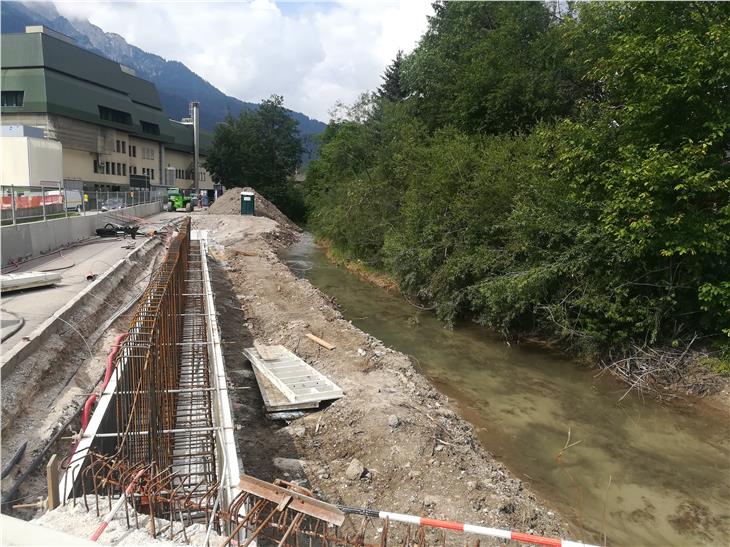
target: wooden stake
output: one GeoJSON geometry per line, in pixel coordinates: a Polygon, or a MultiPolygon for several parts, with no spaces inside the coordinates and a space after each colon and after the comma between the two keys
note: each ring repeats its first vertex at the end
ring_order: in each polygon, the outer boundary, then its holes
{"type": "Polygon", "coordinates": [[[310,333],[305,333],[306,337],[328,350],[333,350],[336,346],[331,344],[320,338],[310,333]]]}
{"type": "Polygon", "coordinates": [[[58,458],[57,454],[53,454],[50,459],[46,467],[47,471],[48,503],[48,511],[55,509],[59,504],[59,471],[58,458]]]}

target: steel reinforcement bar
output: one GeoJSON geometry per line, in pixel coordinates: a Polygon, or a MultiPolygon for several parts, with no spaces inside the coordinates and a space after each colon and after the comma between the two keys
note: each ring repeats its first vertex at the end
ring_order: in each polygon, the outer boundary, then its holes
{"type": "Polygon", "coordinates": [[[183,527],[194,522],[203,522],[220,531],[218,513],[223,507],[217,502],[219,483],[216,453],[216,435],[219,429],[212,385],[209,346],[209,304],[206,299],[208,291],[201,242],[191,238],[190,219],[186,217],[169,241],[168,251],[162,263],[153,275],[135,310],[126,337],[114,359],[114,374],[106,386],[87,428],[83,433],[60,484],[63,503],[80,496],[87,505],[86,496],[117,498],[123,496],[131,476],[140,473],[129,500],[141,512],[180,522],[183,527]]]}
{"type": "Polygon", "coordinates": [[[179,389],[182,348],[178,343],[182,337],[190,241],[190,220],[185,218],[177,235],[172,238],[165,260],[152,278],[138,305],[130,324],[129,333],[118,355],[125,363],[118,376],[116,398],[117,456],[131,465],[153,463],[159,470],[171,466],[173,459],[173,435],[164,432],[175,428],[177,396],[172,390],[179,389]]]}

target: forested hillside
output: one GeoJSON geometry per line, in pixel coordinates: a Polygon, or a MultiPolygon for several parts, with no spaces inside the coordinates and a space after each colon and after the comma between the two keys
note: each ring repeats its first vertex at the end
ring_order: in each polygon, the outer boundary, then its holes
{"type": "Polygon", "coordinates": [[[383,86],[331,121],[322,137],[321,158],[309,165],[307,180],[308,225],[341,252],[396,277],[403,291],[431,307],[448,323],[466,317],[510,334],[536,334],[592,356],[623,356],[643,347],[708,348],[718,367],[727,366],[730,325],[730,141],[730,3],[579,3],[571,10],[563,4],[438,2],[426,33],[413,53],[397,58],[385,73],[383,86]]]}

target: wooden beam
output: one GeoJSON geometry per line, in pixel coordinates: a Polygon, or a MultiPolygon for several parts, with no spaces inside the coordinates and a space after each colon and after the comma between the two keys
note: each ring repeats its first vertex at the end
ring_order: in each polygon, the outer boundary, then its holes
{"type": "Polygon", "coordinates": [[[328,350],[333,350],[336,346],[331,344],[328,342],[316,336],[311,333],[307,332],[305,335],[311,340],[328,350]]]}
{"type": "Polygon", "coordinates": [[[57,454],[53,454],[50,459],[46,467],[47,473],[48,501],[48,511],[55,509],[59,504],[59,463],[57,454]]]}
{"type": "Polygon", "coordinates": [[[346,515],[335,506],[285,488],[274,485],[247,475],[242,475],[238,486],[241,490],[278,504],[284,502],[291,497],[287,507],[298,512],[326,521],[337,526],[341,526],[346,515]]]}

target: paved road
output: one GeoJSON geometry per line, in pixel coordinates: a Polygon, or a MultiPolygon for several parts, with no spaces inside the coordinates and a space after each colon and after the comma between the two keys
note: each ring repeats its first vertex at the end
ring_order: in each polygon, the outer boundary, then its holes
{"type": "MultiPolygon", "coordinates": [[[[91,282],[85,278],[90,272],[99,276],[107,271],[118,261],[132,252],[146,241],[147,237],[139,236],[135,239],[93,239],[87,244],[31,261],[8,273],[17,273],[31,271],[54,270],[62,276],[61,282],[55,286],[8,293],[2,295],[0,299],[0,331],[3,336],[13,331],[23,318],[24,325],[3,343],[4,349],[10,349],[25,336],[29,334],[82,290],[91,282]]],[[[162,227],[165,223],[184,215],[172,213],[162,213],[148,218],[139,231],[143,232],[162,227]]]]}

